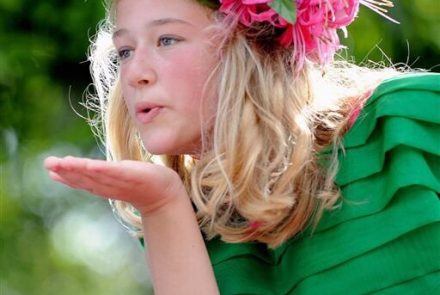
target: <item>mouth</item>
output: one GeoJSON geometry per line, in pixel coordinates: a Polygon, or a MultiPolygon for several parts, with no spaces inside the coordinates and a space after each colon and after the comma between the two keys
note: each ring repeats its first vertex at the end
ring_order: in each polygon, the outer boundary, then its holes
{"type": "Polygon", "coordinates": [[[137,113],[141,113],[146,114],[150,112],[153,108],[146,108],[141,110],[137,113]]]}
{"type": "Polygon", "coordinates": [[[144,104],[140,104],[136,106],[136,119],[142,124],[146,124],[152,122],[155,117],[161,112],[162,108],[162,107],[156,105],[144,104]]]}
{"type": "Polygon", "coordinates": [[[140,102],[136,103],[134,107],[135,107],[135,113],[148,113],[152,110],[161,106],[158,105],[153,103],[146,102],[144,101],[145,102],[140,102]]]}

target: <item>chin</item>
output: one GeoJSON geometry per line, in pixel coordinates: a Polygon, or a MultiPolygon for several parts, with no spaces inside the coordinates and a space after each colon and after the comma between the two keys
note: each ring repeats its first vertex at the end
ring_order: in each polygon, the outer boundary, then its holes
{"type": "Polygon", "coordinates": [[[155,155],[177,155],[192,154],[196,154],[200,151],[200,147],[196,145],[171,144],[167,144],[163,141],[159,143],[155,143],[146,141],[143,141],[144,146],[148,153],[155,155]]]}
{"type": "Polygon", "coordinates": [[[146,145],[144,144],[145,149],[149,152],[148,153],[155,155],[172,155],[176,154],[176,153],[175,149],[168,147],[163,147],[155,145],[146,145]]]}

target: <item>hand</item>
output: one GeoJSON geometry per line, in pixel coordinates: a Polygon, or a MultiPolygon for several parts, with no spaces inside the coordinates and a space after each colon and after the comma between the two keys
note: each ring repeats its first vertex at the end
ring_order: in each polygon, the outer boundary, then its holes
{"type": "Polygon", "coordinates": [[[178,197],[183,196],[188,196],[182,182],[176,172],[171,169],[162,166],[144,162],[127,160],[116,162],[111,162],[100,160],[95,160],[68,156],[64,158],[49,157],[45,160],[44,164],[49,173],[50,177],[54,180],[76,189],[81,189],[102,197],[112,199],[116,199],[130,203],[139,210],[142,216],[150,215],[157,211],[178,197]]]}

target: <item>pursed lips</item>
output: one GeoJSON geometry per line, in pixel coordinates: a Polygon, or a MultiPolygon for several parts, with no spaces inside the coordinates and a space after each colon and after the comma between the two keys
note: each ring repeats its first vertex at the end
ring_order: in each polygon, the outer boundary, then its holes
{"type": "Polygon", "coordinates": [[[163,107],[156,104],[155,104],[147,102],[140,102],[135,104],[135,116],[137,120],[141,123],[145,124],[149,123],[159,114],[163,107]]]}

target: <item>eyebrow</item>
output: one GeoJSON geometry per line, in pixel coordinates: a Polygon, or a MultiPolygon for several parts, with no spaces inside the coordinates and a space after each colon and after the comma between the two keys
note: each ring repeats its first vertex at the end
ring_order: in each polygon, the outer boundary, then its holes
{"type": "MultiPolygon", "coordinates": [[[[151,21],[145,25],[148,27],[152,27],[163,26],[163,25],[175,23],[189,25],[189,26],[193,26],[194,25],[182,19],[170,18],[161,18],[163,19],[158,19],[151,21]]],[[[128,33],[128,29],[121,29],[117,30],[113,33],[112,38],[113,39],[120,37],[128,33]]]]}

